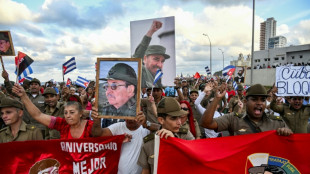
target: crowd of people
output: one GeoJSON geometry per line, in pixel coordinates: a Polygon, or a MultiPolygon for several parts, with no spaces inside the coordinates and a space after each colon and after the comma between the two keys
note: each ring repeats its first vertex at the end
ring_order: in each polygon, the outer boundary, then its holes
{"type": "MultiPolygon", "coordinates": [[[[61,139],[81,138],[118,135],[125,134],[124,142],[119,163],[119,173],[152,173],[154,168],[154,135],[158,134],[162,138],[175,137],[187,140],[214,138],[225,136],[231,136],[255,133],[272,130],[276,130],[279,135],[288,136],[294,133],[309,133],[309,124],[310,112],[309,97],[294,96],[281,98],[276,96],[277,88],[273,87],[267,90],[260,84],[256,84],[245,90],[243,85],[238,84],[236,92],[233,88],[231,81],[227,81],[218,77],[206,78],[197,80],[180,78],[175,78],[175,86],[146,88],[141,89],[140,102],[141,111],[137,112],[135,119],[127,119],[99,118],[98,108],[94,105],[96,87],[100,87],[92,81],[86,89],[73,85],[67,86],[62,83],[57,84],[50,81],[42,86],[40,80],[34,78],[30,81],[25,80],[22,85],[11,82],[7,72],[3,71],[4,84],[1,88],[0,95],[1,99],[0,103],[1,117],[0,143],[5,143],[15,141],[61,139]]],[[[107,77],[109,84],[104,86],[107,90],[116,90],[121,87],[128,88],[130,85],[112,85],[107,77]]],[[[117,76],[113,77],[117,81],[117,76]]]]}

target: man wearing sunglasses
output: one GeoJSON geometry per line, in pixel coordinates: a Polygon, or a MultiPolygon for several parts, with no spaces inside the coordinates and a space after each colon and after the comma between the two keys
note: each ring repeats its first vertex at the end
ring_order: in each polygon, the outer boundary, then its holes
{"type": "Polygon", "coordinates": [[[310,109],[309,105],[303,105],[303,101],[304,97],[302,96],[293,96],[288,100],[289,104],[283,104],[277,105],[276,102],[277,97],[276,95],[277,89],[275,86],[272,90],[272,100],[270,104],[270,108],[275,112],[279,113],[281,115],[283,119],[292,130],[295,133],[307,133],[308,120],[310,117],[310,109]]]}
{"type": "Polygon", "coordinates": [[[101,78],[104,82],[103,86],[108,103],[108,105],[103,107],[102,111],[102,115],[123,116],[131,116],[136,117],[136,95],[137,91],[136,87],[137,83],[137,77],[134,69],[130,66],[124,63],[117,63],[110,69],[106,78],[101,78]]]}
{"type": "MultiPolygon", "coordinates": [[[[240,84],[238,84],[237,89],[237,95],[233,96],[230,100],[229,105],[228,103],[229,109],[229,113],[234,112],[238,112],[240,110],[240,106],[238,105],[239,101],[244,102],[245,98],[243,94],[244,89],[242,85],[240,84]]],[[[241,113],[238,114],[240,114],[244,112],[245,112],[245,108],[244,108],[241,113]]]]}

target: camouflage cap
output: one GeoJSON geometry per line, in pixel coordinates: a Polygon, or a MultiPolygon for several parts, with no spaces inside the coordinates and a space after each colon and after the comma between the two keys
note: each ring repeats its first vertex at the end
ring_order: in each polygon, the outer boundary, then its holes
{"type": "Polygon", "coordinates": [[[33,83],[39,83],[37,84],[41,85],[40,81],[36,78],[34,78],[30,81],[30,85],[33,83]]]}
{"type": "Polygon", "coordinates": [[[13,107],[21,109],[23,109],[23,104],[20,102],[16,100],[9,97],[5,97],[2,99],[1,100],[0,108],[13,107]]]}
{"type": "Polygon", "coordinates": [[[9,39],[7,35],[5,33],[1,32],[0,33],[0,40],[10,41],[9,40],[9,39]]]}
{"type": "Polygon", "coordinates": [[[195,93],[199,94],[198,91],[199,90],[193,89],[190,91],[190,94],[195,93]]]}
{"type": "Polygon", "coordinates": [[[158,103],[157,110],[158,114],[165,114],[173,116],[180,116],[188,114],[188,112],[181,109],[181,107],[178,101],[175,99],[171,97],[165,97],[158,103]]]}
{"type": "Polygon", "coordinates": [[[256,84],[252,86],[247,89],[246,93],[246,97],[251,96],[264,96],[268,97],[270,95],[268,95],[266,90],[265,87],[260,84],[256,84]]]}
{"type": "Polygon", "coordinates": [[[51,87],[47,87],[44,91],[42,95],[45,96],[46,94],[50,94],[57,95],[57,93],[55,89],[51,87]]]}
{"type": "Polygon", "coordinates": [[[169,59],[171,57],[167,54],[166,53],[166,48],[160,45],[150,45],[147,49],[145,53],[145,55],[163,55],[165,59],[169,59]]]}
{"type": "Polygon", "coordinates": [[[238,83],[237,90],[244,90],[243,85],[239,84],[238,83]]]}
{"type": "Polygon", "coordinates": [[[111,80],[122,80],[127,82],[133,85],[137,85],[137,76],[135,71],[132,67],[127,64],[123,63],[117,63],[110,69],[106,78],[102,78],[98,80],[106,80],[104,81],[111,80]]]}

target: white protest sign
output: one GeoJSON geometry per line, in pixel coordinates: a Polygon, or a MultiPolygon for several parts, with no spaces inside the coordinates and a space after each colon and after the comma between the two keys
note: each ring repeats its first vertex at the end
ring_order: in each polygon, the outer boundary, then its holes
{"type": "Polygon", "coordinates": [[[310,96],[310,66],[282,66],[276,68],[276,85],[278,89],[277,97],[278,96],[310,96]]]}

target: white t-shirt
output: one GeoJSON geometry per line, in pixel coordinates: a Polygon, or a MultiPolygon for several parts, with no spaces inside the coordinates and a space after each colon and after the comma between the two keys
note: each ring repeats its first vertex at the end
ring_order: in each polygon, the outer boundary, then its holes
{"type": "Polygon", "coordinates": [[[112,124],[108,128],[112,133],[112,135],[120,135],[125,133],[128,134],[132,135],[132,137],[131,142],[124,143],[122,146],[120,158],[118,168],[118,174],[133,174],[140,173],[142,172],[142,168],[138,165],[137,166],[137,162],[140,152],[140,150],[143,144],[143,138],[149,134],[150,132],[149,130],[144,128],[141,125],[137,130],[133,131],[129,130],[126,126],[126,122],[120,122],[112,124]]]}

